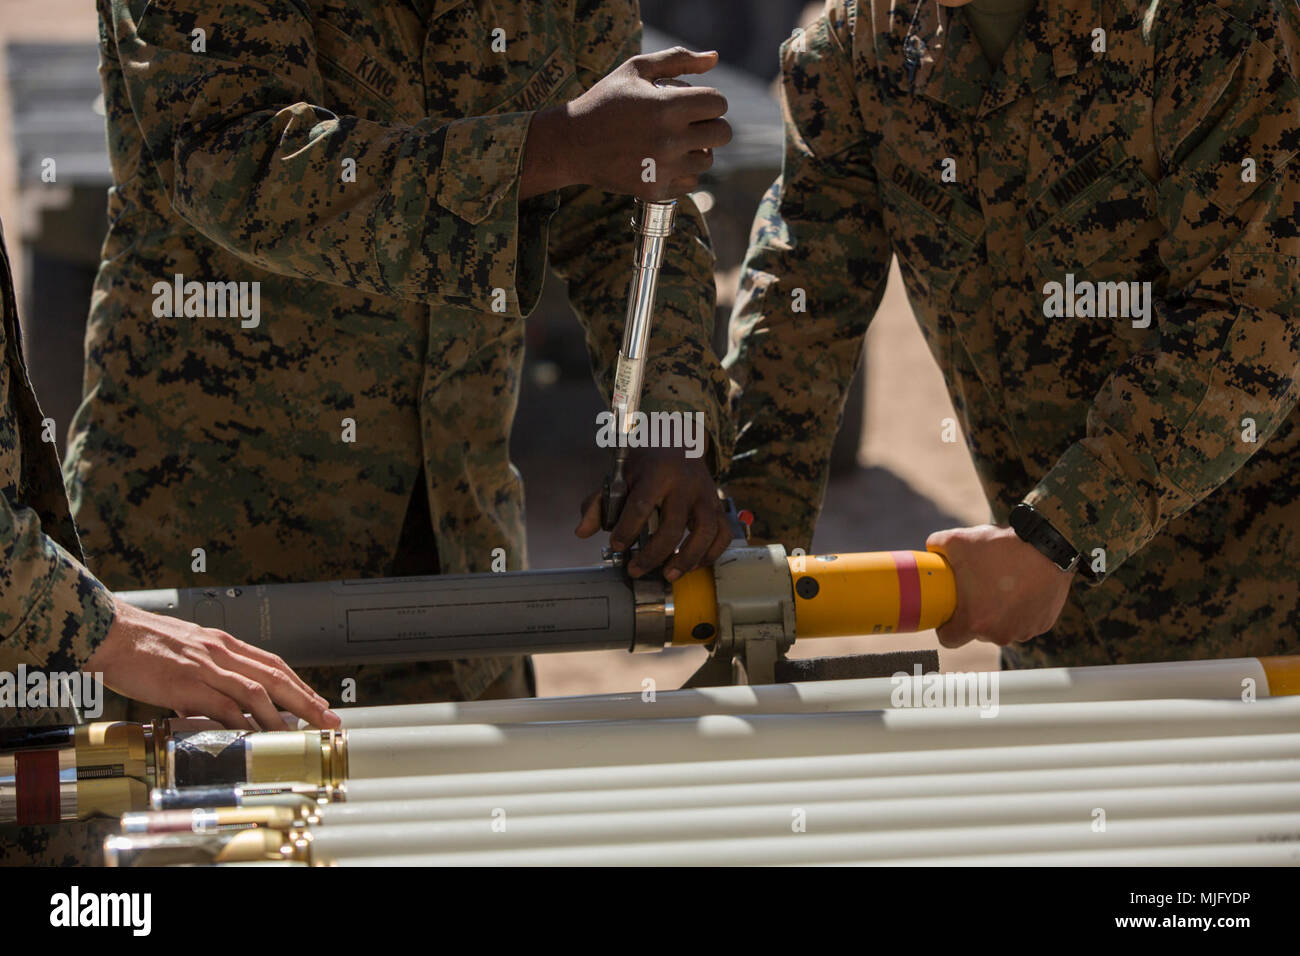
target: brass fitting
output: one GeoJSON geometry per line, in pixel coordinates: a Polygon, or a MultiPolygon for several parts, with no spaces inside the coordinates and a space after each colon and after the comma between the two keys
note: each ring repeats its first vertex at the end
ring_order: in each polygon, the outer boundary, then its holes
{"type": "Polygon", "coordinates": [[[205,865],[270,862],[307,864],[311,862],[310,835],[299,831],[287,833],[272,829],[252,828],[199,833],[154,833],[108,837],[104,844],[105,866],[126,867],[180,865],[205,865]]]}
{"type": "Polygon", "coordinates": [[[288,832],[319,820],[315,803],[308,805],[204,808],[127,813],[121,817],[121,832],[126,835],[149,833],[205,833],[218,831],[260,828],[288,832]]]}
{"type": "Polygon", "coordinates": [[[321,788],[333,789],[342,785],[347,775],[346,732],[330,730],[283,731],[270,733],[221,730],[205,730],[193,733],[173,733],[167,738],[165,750],[166,788],[230,786],[236,784],[302,783],[321,788]]]}

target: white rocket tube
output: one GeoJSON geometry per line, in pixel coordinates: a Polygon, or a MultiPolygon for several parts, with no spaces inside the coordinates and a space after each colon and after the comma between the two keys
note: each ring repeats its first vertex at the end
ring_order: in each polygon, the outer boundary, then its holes
{"type": "Polygon", "coordinates": [[[1163,700],[1016,705],[993,712],[975,708],[902,709],[866,712],[795,715],[709,716],[691,719],[497,725],[476,724],[395,728],[362,728],[348,731],[349,779],[423,774],[647,763],[743,759],[760,757],[932,750],[963,746],[1017,746],[1107,740],[1131,740],[1295,732],[1300,726],[1300,697],[1282,697],[1251,702],[1163,700]]]}
{"type": "MultiPolygon", "coordinates": [[[[825,865],[854,866],[921,866],[1002,867],[1021,866],[1044,867],[1140,866],[1161,867],[1215,866],[1300,866],[1300,843],[1249,843],[1219,844],[1172,847],[1150,847],[1009,854],[995,854],[957,857],[917,857],[905,859],[829,861],[825,865]]],[[[349,859],[344,865],[378,867],[432,865],[419,858],[370,857],[349,859]]],[[[258,863],[249,865],[279,865],[258,863]]]]}
{"type": "Polygon", "coordinates": [[[1204,699],[1241,699],[1247,680],[1257,697],[1270,696],[1265,671],[1257,658],[1029,670],[974,674],[930,675],[753,686],[690,689],[657,693],[650,700],[639,692],[554,698],[343,708],[337,710],[346,728],[420,726],[466,723],[521,723],[526,722],[691,717],[709,714],[810,713],[891,708],[898,699],[921,702],[929,686],[966,684],[961,700],[977,706],[980,680],[986,689],[994,682],[1000,704],[1187,698],[1204,699]]]}
{"type": "Polygon", "coordinates": [[[1150,818],[1300,813],[1300,783],[1282,783],[1134,789],[1102,789],[1040,793],[914,797],[890,800],[808,801],[664,809],[534,815],[515,811],[510,801],[476,817],[432,822],[413,820],[327,825],[315,831],[315,848],[328,855],[400,855],[438,851],[515,849],[532,846],[568,846],[773,835],[791,832],[796,819],[806,832],[905,832],[917,829],[1014,826],[1052,822],[1070,823],[1150,818]]]}
{"type": "MultiPolygon", "coordinates": [[[[1283,760],[1300,757],[1299,732],[1241,737],[1227,736],[956,749],[906,752],[726,760],[714,762],[691,762],[409,776],[350,780],[346,786],[348,803],[378,800],[473,797],[504,794],[532,794],[659,787],[672,788],[711,785],[765,783],[860,777],[876,778],[885,787],[890,778],[914,778],[920,786],[928,777],[940,781],[943,775],[961,775],[965,781],[980,773],[996,777],[1015,772],[1036,772],[1116,766],[1128,768],[1157,767],[1181,763],[1222,761],[1227,775],[1243,762],[1283,760]]],[[[892,793],[909,792],[911,782],[900,782],[892,793]]]]}
{"type": "MultiPolygon", "coordinates": [[[[1103,793],[1145,790],[1164,793],[1167,788],[1198,788],[1205,801],[1233,794],[1222,785],[1286,784],[1300,787],[1300,757],[1287,760],[1143,766],[960,774],[940,774],[879,778],[848,778],[691,786],[571,791],[555,793],[495,793],[480,796],[335,803],[324,806],[318,811],[323,824],[361,824],[451,820],[488,820],[499,807],[511,815],[590,814],[638,810],[672,810],[769,804],[804,805],[811,802],[868,801],[878,808],[893,801],[927,799],[946,794],[963,794],[957,816],[985,800],[996,800],[1000,809],[1033,794],[1048,800],[1054,792],[1078,793],[1083,800],[1098,801],[1103,793]]],[[[1293,804],[1258,806],[1254,809],[1292,809],[1300,806],[1300,797],[1293,804]]],[[[1213,802],[1196,802],[1208,813],[1217,810],[1213,802]]],[[[1273,800],[1261,789],[1258,800],[1273,800]]],[[[1285,787],[1272,793],[1291,793],[1285,787]]]]}
{"type": "Polygon", "coordinates": [[[1151,867],[1226,866],[1300,866],[1300,843],[1241,843],[1164,847],[1146,847],[952,857],[923,857],[897,861],[850,861],[839,865],[885,865],[982,867],[1021,866],[1046,867],[1147,866],[1151,867]]]}
{"type": "MultiPolygon", "coordinates": [[[[782,835],[615,843],[492,849],[492,833],[479,837],[485,851],[393,854],[381,849],[362,855],[364,849],[389,845],[379,834],[356,837],[323,828],[317,836],[319,852],[345,865],[398,865],[443,866],[480,865],[489,866],[754,865],[916,860],[925,857],[962,856],[1170,846],[1250,843],[1256,841],[1300,841],[1300,813],[1280,813],[1123,820],[1108,819],[1104,833],[1093,829],[1091,817],[1076,822],[970,827],[948,827],[886,832],[793,832],[788,821],[782,835]]],[[[349,830],[377,830],[382,828],[366,827],[349,830]]]]}

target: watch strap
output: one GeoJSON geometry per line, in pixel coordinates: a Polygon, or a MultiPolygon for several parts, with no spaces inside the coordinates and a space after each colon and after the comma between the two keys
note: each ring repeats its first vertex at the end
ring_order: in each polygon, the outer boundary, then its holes
{"type": "Polygon", "coordinates": [[[1064,572],[1072,572],[1077,567],[1081,554],[1041,513],[1026,503],[1020,503],[1012,509],[1009,523],[1018,537],[1038,550],[1064,572]]]}

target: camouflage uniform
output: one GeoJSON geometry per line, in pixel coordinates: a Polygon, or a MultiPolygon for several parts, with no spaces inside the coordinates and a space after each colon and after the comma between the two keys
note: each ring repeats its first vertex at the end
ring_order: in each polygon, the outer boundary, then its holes
{"type": "Polygon", "coordinates": [[[743,391],[730,493],[757,513],[757,536],[807,547],[826,484],[826,458],[867,324],[881,301],[890,257],[896,253],[916,318],[943,374],[997,523],[1021,500],[1032,503],[1086,558],[1058,628],[1003,658],[1008,664],[1077,665],[1295,652],[1300,646],[1300,416],[1296,412],[1300,298],[1300,8],[1294,0],[1217,0],[1194,3],[1045,0],[1036,5],[997,71],[990,68],[959,10],[943,11],[934,3],[832,1],[817,24],[782,47],[786,150],[783,171],[758,213],[733,321],[733,349],[725,364],[743,391]],[[1045,318],[1045,288],[1069,274],[1078,282],[1151,282],[1154,300],[1149,328],[1115,317],[1045,318]],[[795,311],[795,289],[806,290],[807,312],[795,311]],[[1104,549],[1105,566],[1093,573],[1094,549],[1104,549]]]}
{"type": "MultiPolygon", "coordinates": [[[[54,444],[41,438],[47,432],[23,360],[15,296],[8,256],[0,233],[0,446],[0,671],[13,674],[20,664],[45,671],[74,672],[81,669],[107,633],[114,617],[112,594],[83,566],[81,552],[61,481],[54,444]]],[[[0,865],[67,860],[85,841],[86,824],[51,827],[0,826],[0,865]]],[[[66,723],[74,717],[70,712],[52,709],[0,708],[0,725],[66,723]]]]}
{"type": "MultiPolygon", "coordinates": [[[[573,99],[640,48],[635,0],[570,0],[558,4],[453,0],[100,0],[102,73],[114,176],[107,237],[89,320],[84,401],[73,424],[65,475],[92,567],[113,588],[338,579],[427,570],[487,572],[499,547],[513,569],[524,561],[523,492],[507,453],[523,354],[523,320],[538,300],[547,260],[569,284],[570,298],[585,328],[596,377],[607,394],[621,336],[631,262],[630,199],[582,187],[520,200],[521,157],[532,112],[573,99]],[[244,329],[238,317],[158,317],[153,289],[178,274],[187,281],[260,282],[261,324],[244,329]],[[192,571],[192,548],[206,551],[206,574],[192,571]],[[343,441],[345,418],[355,423],[355,441],[343,441]]],[[[725,378],[709,345],[713,306],[712,257],[702,217],[688,201],[663,269],[646,391],[646,409],[704,412],[719,461],[729,452],[725,378]]],[[[361,668],[357,703],[477,696],[509,666],[504,660],[361,668]]],[[[303,672],[323,694],[334,697],[348,670],[303,672]]]]}

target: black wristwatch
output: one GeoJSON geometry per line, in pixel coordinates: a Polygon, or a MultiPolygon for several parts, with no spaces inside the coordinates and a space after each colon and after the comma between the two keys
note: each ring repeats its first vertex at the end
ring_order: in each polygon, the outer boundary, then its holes
{"type": "Polygon", "coordinates": [[[1059,532],[1055,529],[1045,517],[1028,504],[1020,503],[1013,508],[1009,517],[1010,526],[1019,538],[1036,548],[1065,573],[1074,572],[1080,560],[1082,554],[1059,532]]]}

